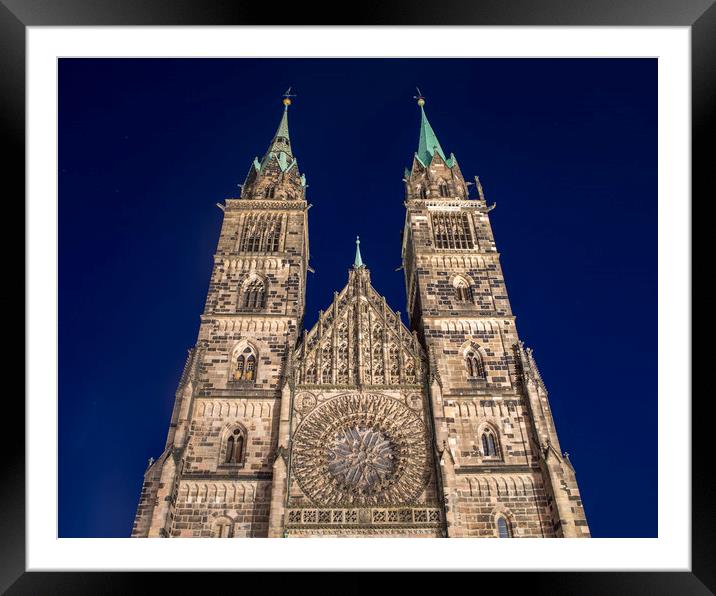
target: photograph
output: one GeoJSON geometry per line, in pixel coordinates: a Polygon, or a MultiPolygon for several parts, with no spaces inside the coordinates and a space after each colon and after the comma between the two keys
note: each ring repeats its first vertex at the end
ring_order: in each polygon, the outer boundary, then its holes
{"type": "Polygon", "coordinates": [[[657,58],[63,58],[58,59],[58,538],[658,538],[657,435],[658,69],[657,58]]]}
{"type": "Polygon", "coordinates": [[[715,595],[713,507],[704,394],[692,389],[692,212],[695,196],[713,196],[712,108],[716,103],[716,4],[711,0],[539,3],[528,8],[515,2],[360,7],[360,24],[322,24],[332,13],[300,4],[278,9],[204,0],[184,3],[0,0],[0,124],[3,128],[6,227],[24,226],[24,310],[8,322],[24,319],[24,400],[9,391],[3,411],[9,429],[2,492],[0,593],[77,595],[191,590],[190,584],[265,589],[267,573],[340,573],[341,589],[351,592],[345,573],[401,572],[400,585],[427,572],[452,572],[490,589],[557,595],[715,595]]]}

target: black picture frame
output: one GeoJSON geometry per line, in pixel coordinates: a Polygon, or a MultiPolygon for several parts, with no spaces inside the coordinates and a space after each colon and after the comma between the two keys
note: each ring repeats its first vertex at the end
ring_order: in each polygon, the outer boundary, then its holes
{"type": "MultiPolygon", "coordinates": [[[[25,46],[26,26],[305,25],[462,25],[535,26],[679,26],[691,28],[692,72],[692,194],[713,197],[713,167],[709,149],[715,128],[712,112],[716,102],[716,6],[712,0],[570,0],[516,0],[459,2],[452,0],[426,3],[389,0],[359,4],[352,15],[343,4],[313,6],[296,2],[268,10],[265,4],[222,0],[0,0],[0,115],[3,143],[7,152],[2,162],[3,182],[17,192],[8,192],[6,206],[12,201],[25,217],[19,195],[25,191],[25,46]]],[[[716,518],[710,506],[716,501],[709,458],[706,397],[695,394],[692,404],[692,572],[611,572],[527,573],[513,574],[508,583],[497,573],[480,574],[479,583],[483,588],[494,582],[512,592],[518,589],[554,594],[707,594],[716,592],[714,522],[716,518]]],[[[6,440],[3,473],[0,489],[5,512],[0,517],[0,532],[2,547],[0,561],[0,589],[12,594],[123,594],[135,589],[142,591],[159,581],[163,592],[188,589],[187,575],[108,572],[63,572],[55,573],[25,572],[25,468],[24,445],[24,404],[19,400],[6,399],[4,406],[5,421],[12,420],[20,435],[13,441],[6,440]]],[[[260,576],[244,573],[240,587],[246,590],[250,581],[265,582],[260,576]]],[[[212,574],[211,587],[219,587],[226,574],[212,574]]]]}

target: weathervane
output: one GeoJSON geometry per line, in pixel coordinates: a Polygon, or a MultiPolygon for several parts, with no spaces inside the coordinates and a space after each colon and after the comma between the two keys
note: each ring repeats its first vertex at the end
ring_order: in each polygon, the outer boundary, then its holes
{"type": "Polygon", "coordinates": [[[420,90],[417,86],[416,88],[416,92],[417,90],[418,95],[413,98],[417,100],[418,105],[422,107],[425,103],[425,99],[420,90]]]}
{"type": "Polygon", "coordinates": [[[296,95],[291,93],[292,89],[291,85],[285,92],[283,95],[283,104],[287,107],[292,104],[291,100],[291,97],[296,97],[296,95]]]}

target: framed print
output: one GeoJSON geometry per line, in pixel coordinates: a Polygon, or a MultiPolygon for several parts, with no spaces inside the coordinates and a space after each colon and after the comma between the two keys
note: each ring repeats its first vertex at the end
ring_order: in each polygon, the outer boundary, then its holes
{"type": "Polygon", "coordinates": [[[652,5],[581,3],[570,5],[428,5],[423,11],[386,3],[352,23],[323,25],[309,8],[289,7],[268,24],[263,13],[211,3],[93,5],[2,0],[0,11],[8,179],[24,190],[26,231],[26,404],[7,399],[8,418],[26,422],[6,468],[2,588],[12,593],[127,592],[139,578],[131,571],[482,571],[496,586],[510,570],[530,589],[567,593],[711,593],[713,533],[702,402],[691,393],[691,194],[706,186],[709,107],[714,104],[715,9],[707,2],[652,5]]]}

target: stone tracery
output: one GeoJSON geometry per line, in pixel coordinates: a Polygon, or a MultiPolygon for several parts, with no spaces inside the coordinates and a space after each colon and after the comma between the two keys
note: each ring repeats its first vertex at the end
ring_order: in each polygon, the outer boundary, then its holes
{"type": "Polygon", "coordinates": [[[382,385],[420,384],[422,380],[424,355],[420,344],[400,320],[400,316],[387,306],[385,299],[371,287],[368,270],[351,270],[349,282],[342,291],[335,295],[333,304],[324,312],[322,311],[315,326],[305,334],[294,355],[297,384],[382,385]]]}
{"type": "Polygon", "coordinates": [[[293,464],[298,483],[309,498],[317,504],[344,505],[375,505],[387,503],[409,503],[414,501],[423,490],[428,479],[428,441],[426,429],[419,415],[400,401],[380,394],[356,394],[343,394],[325,401],[306,416],[297,429],[294,437],[293,464]]]}

